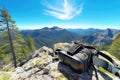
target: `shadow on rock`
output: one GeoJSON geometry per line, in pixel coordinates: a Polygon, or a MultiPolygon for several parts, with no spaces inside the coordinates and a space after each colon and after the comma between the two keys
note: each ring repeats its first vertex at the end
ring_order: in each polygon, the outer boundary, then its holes
{"type": "MultiPolygon", "coordinates": [[[[65,63],[59,62],[58,66],[58,70],[62,73],[64,74],[62,75],[65,75],[68,79],[69,80],[97,80],[96,76],[95,71],[92,67],[91,65],[87,71],[82,73],[78,73],[76,72],[67,65],[65,63]]],[[[105,74],[98,71],[97,70],[98,79],[101,80],[112,80],[109,76],[105,74]]]]}

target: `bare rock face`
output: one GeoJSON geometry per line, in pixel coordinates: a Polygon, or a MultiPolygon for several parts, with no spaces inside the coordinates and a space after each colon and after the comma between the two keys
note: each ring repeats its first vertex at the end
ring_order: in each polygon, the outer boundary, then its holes
{"type": "MultiPolygon", "coordinates": [[[[6,72],[0,72],[0,80],[5,80],[3,79],[8,80],[97,80],[96,78],[95,71],[90,65],[90,67],[87,72],[81,73],[77,73],[74,71],[68,66],[64,64],[59,61],[57,61],[53,62],[53,56],[52,58],[53,51],[52,49],[44,46],[44,47],[41,48],[35,52],[34,57],[27,62],[22,66],[16,68],[16,69],[6,72]],[[6,77],[8,79],[5,79],[6,77]],[[9,78],[8,76],[9,74],[9,78]],[[5,78],[4,77],[5,75],[5,78]]],[[[99,80],[111,80],[113,79],[109,76],[99,71],[97,71],[98,76],[99,80]]],[[[115,77],[114,76],[114,80],[115,80],[115,77]]],[[[120,79],[116,79],[117,80],[118,80],[120,79]]]]}
{"type": "Polygon", "coordinates": [[[101,32],[98,34],[97,35],[96,39],[91,43],[95,45],[97,46],[101,45],[105,45],[108,41],[113,40],[120,32],[120,30],[111,29],[107,28],[107,29],[102,32],[101,32]]]}
{"type": "Polygon", "coordinates": [[[43,55],[49,55],[53,56],[53,49],[49,48],[45,46],[43,46],[43,47],[35,51],[35,52],[32,57],[34,58],[35,57],[39,57],[43,55]]]}

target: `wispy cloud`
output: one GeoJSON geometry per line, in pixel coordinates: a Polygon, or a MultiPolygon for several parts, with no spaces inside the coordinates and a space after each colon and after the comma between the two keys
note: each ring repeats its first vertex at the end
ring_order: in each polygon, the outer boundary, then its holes
{"type": "Polygon", "coordinates": [[[47,9],[44,10],[46,15],[49,15],[62,20],[69,20],[80,14],[82,11],[83,7],[82,3],[80,4],[73,5],[76,3],[74,2],[75,3],[70,3],[70,0],[69,1],[67,0],[63,0],[63,2],[59,3],[61,7],[58,6],[53,4],[52,6],[50,3],[47,3],[43,4],[47,9]]]}

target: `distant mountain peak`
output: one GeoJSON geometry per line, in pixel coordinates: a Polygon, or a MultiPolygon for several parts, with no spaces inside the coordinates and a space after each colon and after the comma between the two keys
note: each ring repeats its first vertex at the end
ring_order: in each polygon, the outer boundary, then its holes
{"type": "Polygon", "coordinates": [[[56,26],[54,26],[50,29],[54,30],[58,30],[57,31],[61,30],[65,30],[64,29],[56,26]]]}
{"type": "Polygon", "coordinates": [[[41,29],[39,30],[48,30],[50,28],[47,27],[45,27],[41,29]]]}
{"type": "Polygon", "coordinates": [[[120,33],[120,30],[107,28],[107,29],[102,32],[103,33],[100,33],[106,37],[113,39],[114,39],[117,34],[120,33]]]}
{"type": "Polygon", "coordinates": [[[111,38],[113,38],[114,34],[113,36],[113,32],[112,29],[107,28],[104,32],[107,34],[105,35],[111,38]]]}
{"type": "Polygon", "coordinates": [[[45,27],[39,30],[44,31],[58,31],[63,30],[65,29],[55,26],[54,26],[50,28],[49,27],[45,27]]]}

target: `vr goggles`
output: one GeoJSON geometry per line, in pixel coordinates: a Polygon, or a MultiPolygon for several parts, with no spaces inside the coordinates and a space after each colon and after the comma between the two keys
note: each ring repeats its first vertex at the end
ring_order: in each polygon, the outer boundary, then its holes
{"type": "Polygon", "coordinates": [[[61,62],[62,62],[68,65],[74,70],[79,73],[85,72],[91,65],[92,64],[98,66],[100,66],[112,73],[119,77],[120,79],[120,69],[117,65],[112,58],[105,54],[99,51],[93,47],[84,45],[78,42],[74,42],[66,49],[68,50],[65,50],[57,49],[55,52],[58,56],[61,62]],[[98,56],[100,55],[105,58],[113,64],[114,65],[110,65],[106,60],[100,59],[98,56]]]}

